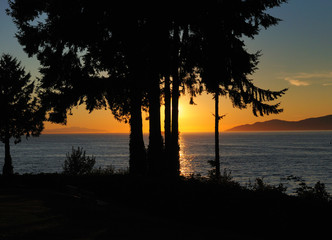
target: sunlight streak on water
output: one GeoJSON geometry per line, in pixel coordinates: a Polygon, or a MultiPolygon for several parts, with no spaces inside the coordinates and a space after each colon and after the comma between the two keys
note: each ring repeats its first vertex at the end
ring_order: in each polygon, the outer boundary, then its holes
{"type": "Polygon", "coordinates": [[[180,159],[180,169],[181,175],[186,176],[188,176],[194,173],[193,163],[192,158],[188,153],[187,155],[185,151],[187,148],[186,143],[184,142],[180,134],[179,144],[180,142],[180,153],[179,151],[180,159]]]}

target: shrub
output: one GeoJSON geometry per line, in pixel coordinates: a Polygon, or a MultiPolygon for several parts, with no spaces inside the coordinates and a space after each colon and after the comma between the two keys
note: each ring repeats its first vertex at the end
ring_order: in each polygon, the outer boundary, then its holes
{"type": "Polygon", "coordinates": [[[93,170],[92,173],[93,175],[98,176],[103,176],[114,175],[116,172],[114,166],[110,165],[105,168],[101,168],[101,167],[98,168],[93,170]]]}
{"type": "Polygon", "coordinates": [[[249,181],[249,185],[247,187],[248,189],[259,192],[272,192],[285,193],[287,189],[281,182],[278,186],[267,184],[269,183],[264,182],[263,178],[256,178],[254,184],[251,183],[251,181],[249,181]]]}
{"type": "Polygon", "coordinates": [[[72,154],[68,153],[66,154],[66,158],[63,165],[63,173],[69,175],[82,175],[91,173],[96,161],[94,156],[92,156],[91,159],[88,155],[86,158],[86,152],[82,150],[84,149],[79,147],[78,146],[77,150],[72,147],[72,154]]]}
{"type": "Polygon", "coordinates": [[[223,171],[223,173],[219,176],[216,175],[216,173],[215,169],[209,171],[208,180],[216,183],[221,184],[225,186],[232,187],[240,187],[240,184],[233,179],[232,172],[226,168],[224,168],[223,171]]]}
{"type": "Polygon", "coordinates": [[[327,201],[331,200],[330,194],[327,191],[325,187],[325,184],[320,182],[320,181],[317,182],[314,187],[311,187],[307,185],[304,181],[301,181],[300,185],[299,183],[299,188],[296,189],[296,192],[299,197],[309,199],[314,199],[318,200],[327,201]]]}

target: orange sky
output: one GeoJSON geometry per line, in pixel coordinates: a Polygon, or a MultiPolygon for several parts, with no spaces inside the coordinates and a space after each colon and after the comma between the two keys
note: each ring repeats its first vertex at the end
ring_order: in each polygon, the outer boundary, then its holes
{"type": "MultiPolygon", "coordinates": [[[[220,114],[226,114],[226,116],[220,123],[220,129],[223,131],[238,125],[273,119],[298,120],[311,117],[316,117],[331,114],[332,112],[331,102],[326,101],[326,106],[321,105],[322,99],[315,99],[307,96],[307,102],[301,103],[306,99],[294,99],[294,95],[301,94],[301,90],[295,88],[291,88],[281,100],[284,112],[278,115],[274,115],[262,117],[256,117],[252,114],[250,106],[244,110],[234,109],[230,101],[223,97],[220,102],[220,114]],[[320,104],[320,107],[315,108],[314,106],[320,104]],[[307,110],[310,106],[310,111],[307,110]]],[[[179,123],[181,132],[214,132],[214,101],[211,95],[204,94],[196,98],[197,105],[189,105],[189,96],[182,96],[180,100],[180,112],[179,123]]],[[[75,127],[86,128],[90,130],[81,129],[79,132],[96,132],[119,133],[129,133],[129,125],[116,121],[109,110],[97,110],[89,114],[82,105],[78,108],[73,109],[73,115],[69,116],[67,126],[58,125],[58,124],[45,123],[46,130],[61,128],[65,127],[70,128],[75,127]],[[91,131],[93,130],[100,130],[98,131],[91,131]]],[[[327,98],[331,93],[332,87],[320,92],[322,98],[327,98]]],[[[143,131],[147,133],[149,130],[148,121],[144,121],[143,126],[143,131]]],[[[147,113],[143,113],[143,120],[147,117],[147,113]]],[[[164,118],[163,107],[161,108],[162,118],[164,118]]],[[[162,129],[164,120],[162,119],[162,129]]],[[[77,130],[72,131],[77,133],[77,130]]]]}
{"type": "MultiPolygon", "coordinates": [[[[212,99],[212,95],[204,95],[197,98],[197,105],[189,105],[189,97],[185,96],[181,97],[180,102],[180,107],[179,111],[180,115],[179,119],[180,129],[181,132],[210,132],[214,131],[214,119],[213,115],[214,107],[214,103],[212,99]]],[[[121,123],[114,119],[114,118],[109,110],[102,110],[94,111],[90,114],[84,109],[84,105],[79,107],[72,110],[73,115],[68,117],[68,121],[67,126],[63,126],[56,124],[45,123],[45,127],[47,130],[67,127],[69,128],[74,127],[80,127],[90,129],[101,130],[112,133],[125,133],[129,132],[129,124],[121,123]]],[[[149,130],[148,120],[143,122],[143,131],[147,133],[149,130]]],[[[162,119],[161,123],[163,129],[164,121],[164,108],[162,105],[161,114],[162,119]]],[[[143,120],[149,115],[143,111],[143,120]]]]}
{"type": "MultiPolygon", "coordinates": [[[[273,16],[283,19],[278,25],[262,31],[254,40],[244,38],[248,51],[253,52],[261,50],[263,55],[260,59],[259,68],[251,78],[258,87],[274,90],[290,89],[280,100],[285,111],[278,115],[263,117],[254,117],[249,106],[247,110],[234,109],[228,99],[222,98],[220,102],[220,114],[228,115],[219,123],[222,131],[238,125],[246,124],[278,118],[285,120],[294,121],[312,117],[318,117],[332,114],[332,15],[330,11],[332,7],[332,1],[322,0],[313,1],[309,0],[292,0],[278,8],[269,11],[273,16]]],[[[100,110],[89,114],[82,106],[72,111],[73,115],[68,117],[68,122],[67,126],[45,123],[46,129],[45,133],[51,129],[66,128],[88,132],[129,133],[129,125],[117,122],[112,116],[110,111],[100,110]],[[84,128],[93,130],[84,130],[84,128]]],[[[196,105],[190,106],[188,97],[180,97],[180,132],[214,132],[214,102],[211,95],[204,94],[195,99],[196,105]]],[[[0,0],[0,53],[8,53],[19,59],[34,79],[40,76],[38,72],[40,65],[36,57],[29,58],[15,37],[17,30],[15,25],[10,17],[6,15],[5,10],[9,6],[6,0],[0,0]]],[[[144,120],[144,132],[148,132],[148,122],[144,120]]]]}
{"type": "MultiPolygon", "coordinates": [[[[238,125],[253,123],[259,121],[264,121],[278,118],[284,120],[295,121],[312,117],[318,117],[332,114],[332,16],[330,12],[332,1],[319,0],[315,1],[305,0],[293,0],[279,8],[270,10],[271,14],[282,19],[278,25],[262,31],[254,40],[244,39],[249,51],[254,52],[261,50],[263,55],[260,59],[259,68],[251,78],[258,87],[274,90],[289,89],[280,100],[284,113],[263,117],[254,117],[249,106],[246,110],[234,109],[229,100],[222,98],[220,102],[220,114],[228,115],[219,123],[222,131],[238,125]]],[[[180,97],[180,132],[214,132],[214,101],[211,95],[204,94],[195,99],[196,105],[190,106],[188,97],[180,97]]],[[[83,107],[73,110],[73,116],[69,116],[68,127],[78,127],[104,130],[108,132],[130,132],[127,124],[116,122],[109,111],[96,111],[90,114],[83,107]]],[[[46,129],[62,127],[55,125],[46,124],[46,129]]],[[[148,132],[148,122],[144,121],[144,132],[148,132]]]]}

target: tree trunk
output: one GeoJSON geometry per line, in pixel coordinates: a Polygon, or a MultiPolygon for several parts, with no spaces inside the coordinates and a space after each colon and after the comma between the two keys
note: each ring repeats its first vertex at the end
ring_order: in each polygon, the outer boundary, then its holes
{"type": "Polygon", "coordinates": [[[179,145],[179,126],[178,122],[179,116],[179,85],[179,76],[176,68],[176,70],[173,74],[173,79],[172,100],[172,149],[171,151],[172,153],[170,161],[171,161],[171,174],[176,176],[179,175],[180,168],[179,155],[180,148],[179,145]]]}
{"type": "Polygon", "coordinates": [[[10,138],[9,133],[8,126],[6,126],[5,141],[5,156],[3,170],[3,175],[13,175],[13,171],[12,160],[10,153],[10,138]]]}
{"type": "Polygon", "coordinates": [[[130,135],[129,148],[130,152],[129,167],[130,174],[137,175],[145,175],[147,171],[147,166],[146,151],[144,143],[143,134],[142,124],[141,99],[140,93],[134,90],[131,95],[131,109],[130,114],[131,112],[130,125],[130,135]]]}
{"type": "Polygon", "coordinates": [[[220,179],[221,174],[220,171],[220,165],[219,146],[219,91],[217,88],[215,96],[215,169],[215,176],[217,180],[220,179]]]}
{"type": "Polygon", "coordinates": [[[164,125],[165,131],[165,150],[166,158],[168,161],[170,157],[171,141],[171,101],[170,82],[170,76],[166,76],[165,79],[165,89],[164,87],[165,95],[165,121],[164,125]]]}
{"type": "Polygon", "coordinates": [[[155,175],[157,176],[165,173],[165,169],[163,149],[163,139],[161,133],[161,128],[160,105],[160,92],[159,79],[157,76],[150,80],[150,88],[148,93],[149,103],[149,136],[148,159],[148,164],[149,166],[148,171],[150,175],[155,175]]]}
{"type": "Polygon", "coordinates": [[[174,176],[178,176],[180,172],[180,168],[179,153],[180,149],[179,144],[179,127],[178,123],[179,115],[179,95],[180,97],[179,88],[180,83],[179,74],[179,47],[180,41],[179,30],[179,26],[175,24],[174,29],[174,42],[172,72],[173,81],[172,88],[172,133],[171,148],[170,169],[170,173],[174,176]]]}

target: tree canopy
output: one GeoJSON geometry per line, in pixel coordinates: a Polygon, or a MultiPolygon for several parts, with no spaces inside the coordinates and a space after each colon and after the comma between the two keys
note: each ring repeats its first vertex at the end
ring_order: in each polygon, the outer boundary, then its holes
{"type": "Polygon", "coordinates": [[[282,111],[279,104],[267,104],[282,95],[286,90],[272,91],[259,88],[247,77],[257,69],[259,53],[248,53],[242,40],[243,36],[254,38],[260,30],[277,24],[279,20],[265,12],[270,8],[279,6],[287,0],[232,0],[199,2],[186,0],[181,2],[175,1],[159,2],[151,5],[150,1],[132,2],[128,1],[48,0],[36,0],[30,1],[12,0],[8,12],[18,27],[17,38],[29,56],[36,55],[42,66],[41,71],[42,75],[41,86],[44,92],[43,103],[49,112],[49,121],[65,123],[67,114],[73,106],[85,103],[88,110],[109,107],[117,119],[129,122],[131,127],[130,150],[130,164],[132,171],[142,173],[150,169],[153,173],[169,165],[169,170],[177,175],[179,171],[178,102],[182,87],[186,82],[192,97],[203,89],[196,84],[200,76],[208,92],[215,94],[215,99],[221,95],[227,95],[235,107],[244,108],[250,105],[255,115],[275,114],[282,111]],[[161,79],[165,85],[165,102],[167,115],[166,150],[171,148],[169,164],[162,158],[164,149],[160,126],[161,79]],[[149,112],[150,137],[147,162],[142,132],[142,106],[149,112]]]}
{"type": "Polygon", "coordinates": [[[22,136],[30,137],[31,136],[35,137],[40,135],[40,134],[43,129],[43,122],[45,114],[41,105],[40,100],[36,94],[36,84],[30,78],[30,74],[25,72],[25,71],[18,60],[7,54],[3,54],[0,59],[0,107],[1,111],[0,126],[0,139],[5,145],[5,165],[3,170],[4,174],[12,174],[13,170],[10,153],[9,140],[13,137],[15,144],[20,142],[22,136]]]}

